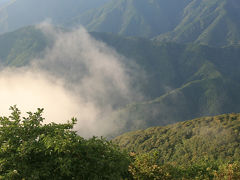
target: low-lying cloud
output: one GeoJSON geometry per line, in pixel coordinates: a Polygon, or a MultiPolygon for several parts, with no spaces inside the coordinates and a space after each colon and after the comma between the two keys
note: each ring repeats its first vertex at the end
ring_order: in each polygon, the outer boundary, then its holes
{"type": "Polygon", "coordinates": [[[81,27],[70,32],[64,32],[56,29],[48,23],[44,23],[38,26],[47,36],[52,38],[54,42],[53,46],[45,50],[45,54],[43,58],[31,60],[32,64],[21,68],[6,68],[0,72],[0,94],[1,104],[0,102],[1,115],[7,113],[10,105],[16,104],[22,112],[30,111],[34,111],[39,107],[45,109],[44,116],[48,122],[64,123],[72,117],[77,117],[78,121],[76,128],[79,134],[86,137],[94,135],[106,135],[111,134],[119,130],[125,123],[124,119],[119,122],[111,120],[110,115],[125,105],[142,97],[132,86],[133,78],[129,75],[131,70],[123,62],[125,59],[103,43],[98,41],[93,38],[81,27]]]}

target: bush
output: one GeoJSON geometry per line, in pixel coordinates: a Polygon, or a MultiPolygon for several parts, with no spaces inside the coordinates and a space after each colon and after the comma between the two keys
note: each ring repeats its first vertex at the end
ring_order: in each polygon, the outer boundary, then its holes
{"type": "Polygon", "coordinates": [[[47,124],[43,124],[43,120],[42,115],[43,109],[38,109],[36,113],[28,112],[28,117],[21,118],[21,113],[15,106],[10,108],[12,112],[9,117],[0,117],[0,179],[54,179],[120,179],[125,177],[128,173],[129,159],[127,154],[119,150],[119,148],[111,143],[102,138],[98,138],[94,137],[88,140],[78,136],[76,132],[72,130],[76,121],[73,117],[72,121],[65,124],[57,124],[53,123],[47,124]]]}

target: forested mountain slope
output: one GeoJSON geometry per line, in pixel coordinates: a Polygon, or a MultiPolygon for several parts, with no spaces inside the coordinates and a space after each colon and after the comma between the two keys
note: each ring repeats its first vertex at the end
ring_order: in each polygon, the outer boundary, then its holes
{"type": "Polygon", "coordinates": [[[13,66],[19,66],[26,65],[32,59],[40,55],[44,50],[47,46],[51,44],[50,42],[44,34],[39,30],[33,27],[27,27],[29,28],[24,28],[20,29],[17,31],[5,34],[0,36],[0,60],[2,65],[13,66]]]}
{"type": "Polygon", "coordinates": [[[240,40],[240,0],[180,0],[125,0],[91,0],[87,1],[83,0],[78,1],[72,0],[68,1],[60,0],[45,1],[29,0],[23,0],[19,1],[13,0],[9,0],[9,4],[0,7],[0,33],[13,30],[22,26],[37,24],[46,19],[51,20],[53,24],[67,28],[76,27],[83,25],[90,31],[114,33],[127,36],[136,36],[149,38],[153,38],[160,41],[170,41],[182,43],[197,43],[214,46],[224,46],[234,44],[239,44],[240,40]]]}
{"type": "Polygon", "coordinates": [[[134,60],[146,71],[147,77],[147,82],[141,81],[143,87],[143,91],[151,100],[142,103],[132,104],[121,110],[113,116],[122,119],[128,119],[127,130],[132,130],[157,125],[165,125],[171,123],[208,115],[214,115],[232,112],[240,112],[239,102],[240,98],[239,93],[240,88],[239,57],[240,55],[239,46],[231,46],[223,48],[214,48],[206,46],[196,45],[188,45],[169,43],[157,43],[153,41],[149,41],[142,39],[127,38],[113,41],[108,35],[108,38],[105,37],[105,42],[114,47],[121,53],[134,60]]]}
{"type": "Polygon", "coordinates": [[[193,0],[184,0],[180,1],[176,0],[169,1],[165,0],[164,1],[154,0],[112,0],[104,6],[100,8],[96,11],[95,10],[86,12],[86,13],[74,19],[73,23],[76,24],[82,23],[85,26],[91,31],[103,32],[107,32],[118,33],[122,35],[132,36],[151,37],[173,30],[176,25],[180,22],[182,12],[189,2],[193,0]]]}
{"type": "Polygon", "coordinates": [[[240,141],[239,137],[240,129],[240,114],[226,114],[222,115],[209,117],[204,117],[162,127],[154,127],[143,130],[139,130],[134,132],[130,132],[115,138],[113,142],[119,145],[123,148],[137,153],[150,152],[158,152],[158,155],[160,163],[173,163],[179,165],[188,165],[202,160],[209,161],[231,162],[239,159],[239,146],[240,141]]]}
{"type": "Polygon", "coordinates": [[[192,42],[206,44],[214,46],[222,46],[230,44],[240,44],[240,1],[236,0],[211,0],[205,1],[195,0],[190,3],[184,10],[181,22],[174,28],[174,30],[166,34],[160,35],[157,39],[161,40],[179,42],[192,42]]]}
{"type": "Polygon", "coordinates": [[[162,41],[170,41],[184,43],[188,42],[193,43],[193,42],[215,46],[222,46],[232,44],[239,44],[240,40],[240,1],[236,0],[207,0],[203,1],[199,0],[185,0],[179,1],[175,0],[171,1],[165,0],[122,0],[114,1],[115,0],[109,2],[103,7],[99,8],[96,10],[89,11],[77,17],[73,20],[73,24],[78,24],[80,23],[87,27],[89,31],[108,32],[117,33],[122,35],[133,36],[150,37],[159,36],[155,39],[162,41]]]}

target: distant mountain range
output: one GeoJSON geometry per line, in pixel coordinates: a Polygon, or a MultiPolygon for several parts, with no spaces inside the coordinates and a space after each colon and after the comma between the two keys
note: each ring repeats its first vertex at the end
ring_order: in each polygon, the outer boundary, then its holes
{"type": "MultiPolygon", "coordinates": [[[[92,33],[92,36],[112,47],[119,53],[123,55],[128,59],[139,65],[139,67],[145,71],[146,79],[137,79],[135,83],[147,99],[146,101],[129,105],[108,117],[116,120],[121,119],[126,119],[128,124],[119,132],[115,132],[118,134],[128,131],[152,126],[163,125],[203,116],[220,114],[234,112],[240,112],[240,70],[239,72],[240,63],[239,59],[240,55],[240,46],[230,46],[221,48],[192,44],[187,45],[174,43],[167,43],[141,38],[126,37],[105,33],[92,33]]],[[[37,56],[41,56],[47,46],[51,45],[51,41],[40,31],[32,27],[28,27],[0,36],[0,58],[2,63],[6,66],[21,66],[27,64],[33,58],[37,56]]]]}
{"type": "Polygon", "coordinates": [[[43,0],[39,1],[35,0],[26,0],[16,1],[12,0],[12,4],[0,9],[0,32],[12,31],[17,28],[32,24],[36,24],[48,18],[52,19],[53,23],[66,27],[74,27],[82,24],[90,31],[114,33],[127,36],[136,36],[150,38],[160,41],[167,41],[183,43],[197,43],[214,46],[223,46],[240,43],[240,1],[238,0],[174,0],[87,0],[89,1],[81,0],[77,1],[73,0],[63,1],[65,0],[53,0],[49,1],[43,0]]]}

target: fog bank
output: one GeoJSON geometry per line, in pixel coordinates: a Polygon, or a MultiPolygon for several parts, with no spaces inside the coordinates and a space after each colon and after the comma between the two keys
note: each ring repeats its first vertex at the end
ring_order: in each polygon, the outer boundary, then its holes
{"type": "Polygon", "coordinates": [[[103,43],[95,40],[81,27],[70,32],[63,32],[54,28],[50,23],[44,23],[36,27],[43,31],[46,36],[53,39],[54,43],[52,47],[45,50],[45,54],[43,58],[32,60],[30,66],[19,68],[9,68],[5,69],[0,72],[0,94],[1,104],[0,102],[1,115],[6,115],[10,105],[15,105],[23,112],[30,111],[34,111],[38,108],[45,108],[44,112],[45,122],[52,122],[61,123],[65,122],[73,117],[77,117],[78,121],[76,128],[79,134],[85,137],[96,135],[98,136],[111,134],[119,130],[125,124],[125,120],[113,121],[109,116],[123,106],[140,98],[141,94],[131,85],[135,78],[128,74],[136,74],[134,69],[131,69],[123,63],[125,59],[103,43]]]}

